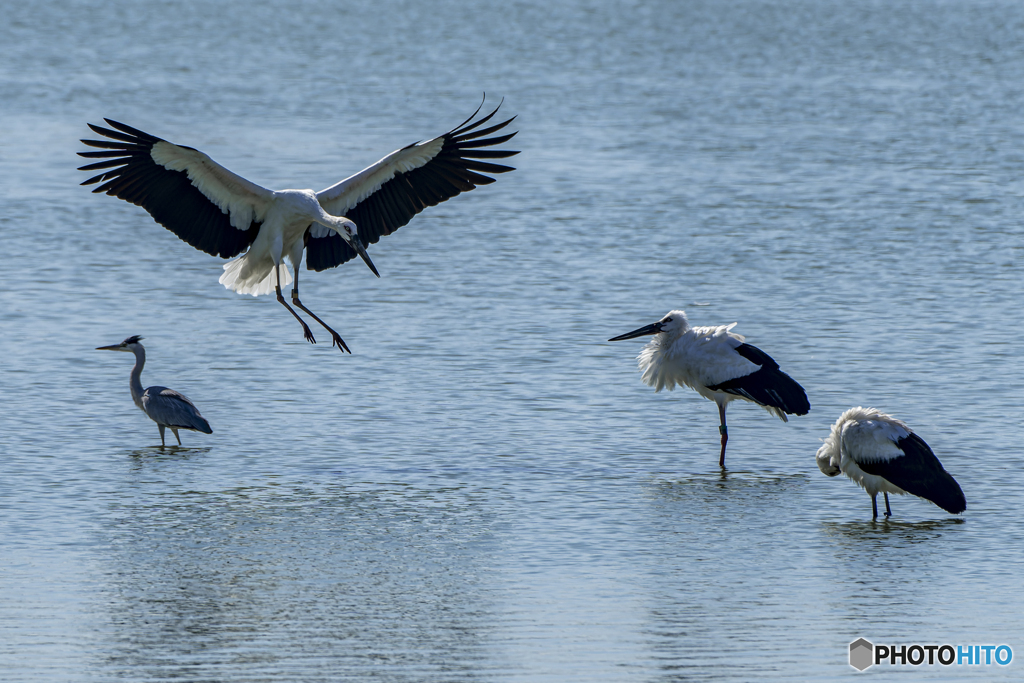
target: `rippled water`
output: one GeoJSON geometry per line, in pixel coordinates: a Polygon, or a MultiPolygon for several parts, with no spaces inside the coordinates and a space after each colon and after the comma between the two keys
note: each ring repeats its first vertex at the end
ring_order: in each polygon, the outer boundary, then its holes
{"type": "MultiPolygon", "coordinates": [[[[848,673],[847,643],[862,636],[880,643],[1008,643],[1024,656],[1022,572],[1022,258],[1024,9],[1012,2],[541,2],[224,3],[217,2],[9,2],[0,26],[0,230],[8,274],[1,295],[0,668],[8,681],[451,681],[829,680],[848,673]],[[432,210],[370,249],[382,280],[357,263],[303,278],[303,301],[341,331],[355,355],[304,343],[299,328],[272,298],[239,297],[218,285],[221,261],[187,247],[136,207],[78,188],[79,138],[105,115],[201,150],[264,187],[325,187],[402,145],[443,132],[473,111],[484,90],[518,118],[516,173],[432,210]],[[641,342],[604,342],[682,306],[695,324],[732,323],[807,388],[813,411],[784,425],[754,406],[733,406],[728,473],[718,471],[716,409],[690,391],[656,394],[641,384],[633,360],[641,342]],[[919,499],[895,497],[892,521],[871,523],[869,498],[849,481],[821,476],[812,456],[838,414],[852,405],[877,405],[908,421],[931,445],[968,495],[968,513],[956,518],[919,499]],[[93,351],[135,333],[147,337],[146,384],[167,384],[192,396],[216,432],[182,434],[186,448],[159,450],[157,429],[131,404],[127,384],[131,358],[93,351]]],[[[1018,661],[1007,667],[921,668],[918,677],[1019,677],[1018,661]]]]}

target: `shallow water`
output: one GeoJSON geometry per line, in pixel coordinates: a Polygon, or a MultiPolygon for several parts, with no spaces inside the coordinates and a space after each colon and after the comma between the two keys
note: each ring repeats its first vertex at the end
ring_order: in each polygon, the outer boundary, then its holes
{"type": "MultiPolygon", "coordinates": [[[[1007,643],[1024,656],[1021,499],[1022,347],[1021,297],[1024,10],[1016,3],[671,2],[619,3],[518,2],[484,8],[443,1],[356,3],[44,2],[7,7],[0,28],[0,233],[10,275],[0,297],[0,375],[6,407],[0,420],[0,666],[7,681],[515,680],[520,681],[828,680],[847,673],[847,644],[861,636],[878,643],[1007,643]],[[303,278],[303,302],[340,330],[355,355],[305,343],[295,322],[272,298],[239,297],[217,284],[222,261],[189,248],[136,207],[79,188],[79,139],[105,115],[200,150],[265,187],[325,187],[398,147],[445,131],[473,111],[483,91],[517,119],[515,173],[427,212],[371,249],[381,280],[357,263],[303,278]],[[727,474],[718,471],[716,409],[689,391],[656,394],[641,384],[633,360],[642,342],[604,342],[681,306],[694,324],[732,323],[807,388],[813,411],[785,425],[752,405],[732,405],[727,474]],[[956,518],[919,499],[893,498],[894,519],[872,523],[869,498],[849,481],[821,476],[812,457],[832,421],[851,405],[876,405],[908,421],[966,490],[968,513],[956,518]],[[156,428],[131,403],[126,382],[132,359],[92,349],[141,333],[150,356],[142,382],[172,386],[193,398],[216,432],[183,435],[184,448],[160,450],[156,428]]],[[[920,667],[919,678],[1019,677],[1011,667],[920,667]]]]}

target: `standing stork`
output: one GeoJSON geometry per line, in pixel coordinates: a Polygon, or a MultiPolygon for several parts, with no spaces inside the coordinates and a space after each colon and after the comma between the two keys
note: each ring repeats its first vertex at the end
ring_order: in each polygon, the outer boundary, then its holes
{"type": "Polygon", "coordinates": [[[883,491],[886,507],[885,517],[891,516],[888,494],[912,494],[930,501],[949,513],[958,514],[966,510],[966,500],[960,485],[943,467],[926,442],[901,421],[874,408],[855,407],[845,411],[831,428],[831,432],[817,452],[816,461],[821,471],[832,478],[841,472],[865,489],[872,499],[873,519],[878,517],[876,496],[883,491]]]}
{"type": "Polygon", "coordinates": [[[805,391],[796,381],[779,369],[779,365],[763,351],[744,342],[744,336],[730,332],[735,324],[691,328],[684,310],[673,310],[659,321],[608,340],[617,341],[648,335],[655,336],[641,351],[637,358],[643,381],[660,392],[664,387],[672,391],[676,384],[689,387],[705,398],[714,401],[719,408],[721,442],[720,467],[724,468],[727,441],[726,408],[730,401],[741,399],[755,403],[788,423],[787,414],[804,415],[811,409],[805,391]]]}
{"type": "Polygon", "coordinates": [[[141,373],[144,367],[146,358],[144,347],[140,342],[143,338],[135,334],[119,344],[96,348],[102,350],[134,353],[136,361],[130,376],[130,390],[134,403],[151,419],[157,423],[161,439],[161,448],[165,446],[165,429],[169,427],[180,445],[181,441],[177,430],[184,429],[209,434],[213,431],[208,422],[200,413],[191,400],[181,393],[163,386],[153,386],[143,389],[141,382],[141,373]]]}
{"type": "Polygon", "coordinates": [[[225,259],[246,254],[226,264],[219,282],[235,292],[256,296],[276,291],[277,299],[301,323],[306,341],[316,343],[308,325],[284,299],[281,287],[293,282],[284,260],[287,256],[295,273],[291,302],[324,327],[340,350],[351,353],[341,336],[299,301],[298,276],[303,250],[307,250],[307,269],[321,271],[360,256],[375,275],[380,276],[364,248],[405,225],[421,210],[496,179],[486,175],[508,172],[514,168],[484,160],[514,156],[518,151],[486,149],[509,141],[517,132],[486,137],[506,127],[515,117],[481,129],[496,113],[501,104],[490,113],[474,121],[481,107],[463,123],[443,135],[398,149],[369,167],[324,190],[268,190],[229,171],[198,150],[169,142],[108,118],[108,128],[87,124],[107,140],[81,140],[85,144],[105,151],[78,152],[81,157],[105,159],[80,167],[79,171],[102,171],[81,184],[103,183],[92,192],[109,194],[143,207],[159,223],[196,249],[225,259]]]}

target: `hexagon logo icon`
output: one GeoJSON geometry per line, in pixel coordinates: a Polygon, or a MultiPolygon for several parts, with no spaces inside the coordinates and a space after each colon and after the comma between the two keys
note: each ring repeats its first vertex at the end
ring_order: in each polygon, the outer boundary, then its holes
{"type": "Polygon", "coordinates": [[[859,671],[864,671],[873,664],[873,644],[862,637],[855,641],[851,642],[849,648],[849,664],[859,671]]]}

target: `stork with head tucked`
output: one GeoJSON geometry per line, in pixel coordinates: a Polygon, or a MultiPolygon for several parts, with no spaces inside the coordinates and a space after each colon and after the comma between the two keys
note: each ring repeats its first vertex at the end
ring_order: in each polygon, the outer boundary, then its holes
{"type": "Polygon", "coordinates": [[[136,361],[130,376],[130,390],[134,403],[151,419],[157,423],[161,439],[161,448],[165,446],[165,429],[169,427],[180,445],[179,429],[196,431],[208,434],[212,433],[212,428],[189,398],[178,392],[162,386],[153,386],[143,389],[140,376],[146,361],[145,349],[141,343],[142,337],[135,335],[118,344],[97,348],[97,350],[105,350],[134,353],[136,361]]]}
{"type": "Polygon", "coordinates": [[[316,343],[308,326],[283,298],[282,287],[292,282],[291,301],[331,333],[334,345],[350,352],[342,337],[299,301],[298,274],[303,252],[307,251],[307,270],[323,271],[359,256],[380,277],[364,248],[401,227],[423,209],[495,180],[487,175],[509,172],[514,168],[485,160],[514,156],[518,151],[488,149],[512,139],[516,132],[486,137],[506,127],[515,117],[481,129],[497,113],[497,109],[474,121],[480,108],[470,118],[444,135],[403,147],[356,174],[321,191],[303,190],[268,190],[229,171],[198,150],[169,142],[116,121],[105,119],[110,128],[88,125],[105,140],[81,140],[87,145],[104,151],[78,152],[81,157],[104,159],[81,167],[80,171],[102,171],[81,184],[102,183],[92,191],[115,196],[145,208],[157,222],[197,249],[224,259],[246,254],[226,264],[219,282],[234,291],[255,296],[276,291],[277,299],[301,323],[306,340],[316,343]],[[293,264],[294,280],[288,272],[285,257],[293,264]]]}
{"type": "Polygon", "coordinates": [[[683,310],[673,310],[657,322],[613,338],[608,341],[625,340],[647,335],[655,336],[641,351],[637,359],[644,383],[660,391],[664,388],[671,390],[677,385],[687,386],[718,405],[720,417],[721,452],[719,465],[723,468],[727,441],[726,408],[730,401],[741,399],[755,403],[787,423],[787,414],[804,415],[809,411],[810,405],[804,389],[788,375],[780,370],[778,364],[763,351],[744,342],[744,337],[730,331],[736,324],[702,327],[691,327],[683,310]]]}
{"type": "Polygon", "coordinates": [[[841,472],[865,489],[872,499],[873,519],[878,517],[876,496],[883,491],[886,507],[885,517],[891,516],[888,494],[912,494],[930,501],[949,513],[958,514],[966,510],[966,500],[960,485],[943,467],[928,445],[903,422],[874,408],[855,407],[845,411],[831,428],[831,432],[817,452],[816,461],[821,471],[832,478],[841,472]]]}

